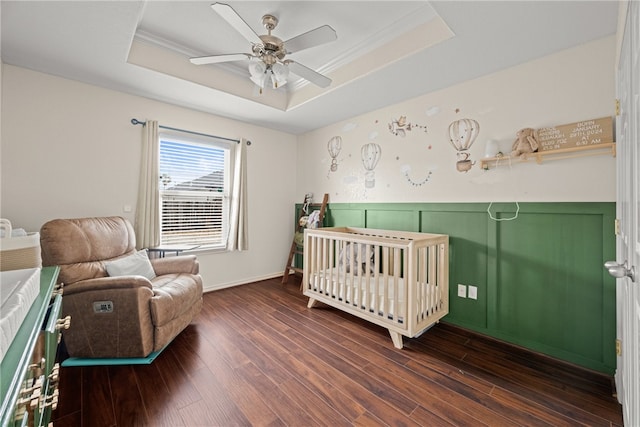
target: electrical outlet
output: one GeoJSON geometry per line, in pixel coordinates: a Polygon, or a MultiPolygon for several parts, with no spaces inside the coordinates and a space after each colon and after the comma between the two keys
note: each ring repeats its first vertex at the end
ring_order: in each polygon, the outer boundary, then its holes
{"type": "Polygon", "coordinates": [[[473,286],[469,285],[468,290],[468,298],[475,300],[477,300],[477,286],[473,286]]]}
{"type": "Polygon", "coordinates": [[[458,297],[465,298],[467,297],[466,293],[467,289],[466,290],[466,285],[460,284],[458,284],[458,294],[457,292],[458,297]]]}

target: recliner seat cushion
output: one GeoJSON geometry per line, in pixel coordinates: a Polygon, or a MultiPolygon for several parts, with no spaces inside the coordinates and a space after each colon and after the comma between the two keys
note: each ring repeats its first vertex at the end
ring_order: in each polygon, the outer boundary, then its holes
{"type": "Polygon", "coordinates": [[[199,275],[195,275],[180,273],[178,274],[167,274],[157,277],[151,281],[153,289],[154,295],[151,299],[150,305],[151,315],[153,323],[156,327],[160,327],[190,310],[192,306],[202,299],[203,287],[201,279],[199,275]]]}

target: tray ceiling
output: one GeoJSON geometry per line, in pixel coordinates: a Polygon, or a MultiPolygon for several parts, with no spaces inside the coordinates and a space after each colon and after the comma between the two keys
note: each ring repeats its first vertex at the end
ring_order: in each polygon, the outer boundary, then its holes
{"type": "Polygon", "coordinates": [[[210,1],[10,1],[0,2],[2,62],[146,97],[297,134],[474,78],[615,33],[617,18],[617,1],[533,1],[529,2],[485,1],[227,1],[259,35],[266,33],[260,21],[264,14],[274,14],[280,21],[273,33],[284,40],[322,25],[331,25],[339,35],[337,41],[293,54],[291,58],[330,77],[334,81],[328,89],[321,89],[296,78],[277,90],[268,89],[260,96],[250,81],[246,62],[199,66],[188,63],[189,56],[249,52],[249,44],[210,8],[210,1]]]}

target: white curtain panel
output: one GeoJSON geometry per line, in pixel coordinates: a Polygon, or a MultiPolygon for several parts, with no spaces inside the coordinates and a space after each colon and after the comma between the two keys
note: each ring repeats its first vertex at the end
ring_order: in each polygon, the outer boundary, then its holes
{"type": "Polygon", "coordinates": [[[239,251],[248,250],[249,246],[248,232],[247,199],[247,162],[246,158],[247,154],[247,140],[242,139],[235,150],[234,173],[230,214],[229,235],[227,245],[227,249],[231,251],[237,250],[239,251]]]}
{"type": "Polygon", "coordinates": [[[160,229],[159,182],[159,147],[158,122],[153,120],[147,120],[143,127],[141,164],[137,205],[135,223],[136,240],[138,249],[145,248],[160,246],[160,229]]]}

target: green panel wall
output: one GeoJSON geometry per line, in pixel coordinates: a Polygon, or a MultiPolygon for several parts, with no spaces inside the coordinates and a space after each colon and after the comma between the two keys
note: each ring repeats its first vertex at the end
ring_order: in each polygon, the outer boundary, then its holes
{"type": "Polygon", "coordinates": [[[443,211],[421,211],[421,231],[437,233],[450,235],[449,248],[450,265],[457,267],[450,268],[449,291],[450,313],[456,313],[455,317],[460,322],[484,329],[487,329],[487,282],[486,284],[488,255],[486,213],[478,212],[461,212],[452,209],[443,211]],[[477,300],[457,298],[457,284],[472,285],[478,288],[477,300]]]}
{"type": "Polygon", "coordinates": [[[395,209],[368,209],[366,213],[366,227],[370,228],[388,230],[418,231],[418,222],[419,212],[411,210],[395,209]]]}
{"type": "Polygon", "coordinates": [[[497,220],[489,218],[487,203],[346,203],[329,205],[325,226],[348,226],[441,233],[450,235],[450,313],[444,320],[513,343],[592,369],[611,374],[615,371],[615,281],[603,268],[604,261],[615,258],[614,203],[520,203],[516,218],[518,207],[515,203],[495,203],[490,211],[497,220]],[[465,299],[457,296],[457,283],[478,286],[478,300],[465,299]]]}
{"type": "Polygon", "coordinates": [[[500,335],[527,346],[537,345],[543,351],[555,351],[559,354],[575,355],[575,362],[599,361],[613,369],[615,362],[613,351],[615,331],[615,282],[604,274],[603,264],[606,259],[616,259],[612,247],[610,256],[604,255],[607,250],[603,230],[613,235],[613,214],[609,219],[604,213],[568,208],[564,211],[535,210],[520,215],[517,221],[502,222],[498,224],[496,235],[496,256],[495,317],[494,328],[500,335]]]}
{"type": "Polygon", "coordinates": [[[352,205],[343,205],[342,209],[337,208],[333,209],[328,209],[325,215],[325,224],[339,224],[340,226],[361,227],[365,227],[366,223],[365,210],[352,205]]]}

